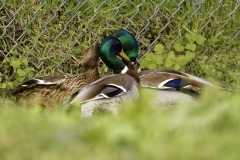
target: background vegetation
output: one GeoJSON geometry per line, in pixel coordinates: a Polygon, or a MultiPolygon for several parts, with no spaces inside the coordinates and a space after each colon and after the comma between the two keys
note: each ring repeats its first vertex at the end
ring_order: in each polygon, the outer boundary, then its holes
{"type": "MultiPolygon", "coordinates": [[[[58,0],[30,1],[7,0],[0,2],[0,84],[1,91],[0,106],[0,159],[64,159],[68,158],[97,159],[190,159],[239,159],[238,149],[240,144],[238,138],[240,128],[238,124],[240,104],[238,91],[239,87],[240,53],[240,23],[239,19],[240,13],[239,0],[213,1],[202,0],[197,3],[177,0],[173,1],[158,0],[145,2],[137,0],[119,1],[115,0],[111,1],[90,0],[81,2],[74,0],[62,1],[58,0]],[[84,55],[83,50],[89,47],[96,42],[100,42],[107,35],[118,28],[125,28],[135,35],[139,43],[140,48],[139,59],[142,69],[165,67],[183,70],[198,76],[213,79],[228,85],[237,90],[232,93],[222,92],[216,89],[208,89],[203,95],[196,106],[188,105],[180,106],[172,110],[155,110],[146,105],[150,98],[146,96],[135,104],[127,106],[119,115],[109,115],[88,120],[79,119],[79,107],[70,112],[61,110],[43,111],[37,106],[32,109],[26,109],[15,104],[4,96],[7,92],[27,79],[44,74],[58,72],[79,73],[83,70],[79,66],[79,62],[84,55]]],[[[100,62],[99,70],[102,76],[112,73],[100,62]]]]}
{"type": "MultiPolygon", "coordinates": [[[[203,77],[208,77],[233,86],[237,84],[240,57],[239,56],[239,31],[240,21],[236,18],[240,16],[239,2],[229,0],[216,2],[212,2],[201,0],[196,2],[175,0],[176,1],[157,1],[143,2],[138,0],[126,1],[103,1],[95,0],[80,2],[74,0],[62,1],[56,0],[52,1],[48,0],[42,1],[20,1],[16,0],[8,1],[1,1],[0,20],[0,88],[4,91],[11,89],[30,78],[44,74],[56,72],[80,73],[83,69],[79,66],[79,62],[83,55],[83,50],[91,46],[94,42],[99,42],[113,31],[120,28],[125,28],[134,34],[138,40],[140,48],[139,61],[144,58],[147,52],[154,52],[154,47],[158,44],[162,44],[164,49],[162,62],[166,57],[167,53],[173,53],[168,59],[174,56],[183,59],[184,63],[173,65],[170,64],[166,65],[158,64],[159,67],[166,67],[184,70],[195,75],[203,77]],[[194,40],[194,35],[201,36],[206,39],[200,44],[188,39],[192,37],[194,40]],[[196,49],[191,48],[192,42],[197,44],[196,49]],[[182,56],[190,53],[192,58],[187,58],[182,56]],[[180,50],[176,50],[176,43],[180,46],[180,50]],[[181,47],[185,47],[182,51],[181,47]]],[[[100,73],[103,75],[109,74],[109,70],[100,65],[100,73]]]]}

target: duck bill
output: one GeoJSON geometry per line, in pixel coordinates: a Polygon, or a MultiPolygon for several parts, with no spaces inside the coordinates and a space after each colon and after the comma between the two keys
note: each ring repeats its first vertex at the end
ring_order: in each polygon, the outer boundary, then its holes
{"type": "Polygon", "coordinates": [[[128,62],[132,62],[131,61],[128,56],[127,56],[123,50],[119,53],[119,56],[128,62]]]}

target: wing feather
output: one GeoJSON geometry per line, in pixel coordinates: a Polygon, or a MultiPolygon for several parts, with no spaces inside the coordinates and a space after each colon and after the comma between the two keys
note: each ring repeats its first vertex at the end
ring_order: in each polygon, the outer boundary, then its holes
{"type": "Polygon", "coordinates": [[[31,89],[37,86],[44,85],[55,85],[60,83],[64,81],[70,76],[72,75],[70,74],[50,74],[52,75],[47,75],[35,78],[27,81],[15,88],[15,89],[10,93],[14,95],[27,90],[30,89],[31,89]]]}
{"type": "Polygon", "coordinates": [[[109,98],[122,95],[130,91],[132,84],[137,82],[130,76],[126,74],[116,74],[105,77],[104,77],[86,86],[81,90],[76,93],[71,97],[70,104],[73,104],[77,102],[77,101],[84,102],[90,101],[93,100],[105,98],[109,98]]]}
{"type": "Polygon", "coordinates": [[[209,86],[213,85],[213,83],[205,79],[194,76],[190,74],[184,73],[182,72],[169,69],[162,68],[160,69],[156,69],[143,71],[139,73],[141,81],[141,85],[145,87],[162,88],[181,88],[190,85],[195,87],[199,87],[201,88],[205,86],[209,86]]]}

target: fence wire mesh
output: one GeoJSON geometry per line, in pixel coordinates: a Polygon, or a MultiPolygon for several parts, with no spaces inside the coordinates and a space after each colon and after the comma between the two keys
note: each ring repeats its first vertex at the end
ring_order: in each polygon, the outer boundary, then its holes
{"type": "MultiPolygon", "coordinates": [[[[77,68],[81,57],[81,51],[95,42],[101,41],[105,36],[111,33],[111,31],[121,28],[127,29],[135,35],[140,45],[139,61],[148,52],[153,50],[154,45],[161,43],[168,47],[172,45],[181,34],[185,32],[184,27],[187,27],[198,33],[204,34],[207,39],[210,34],[225,36],[226,40],[229,44],[226,50],[236,44],[230,43],[235,39],[239,39],[240,29],[228,30],[227,28],[231,25],[240,26],[239,20],[240,12],[240,0],[227,1],[219,0],[210,1],[202,0],[194,0],[190,1],[184,0],[175,0],[171,1],[163,0],[151,0],[147,1],[131,0],[123,0],[119,1],[113,0],[84,0],[86,1],[68,0],[63,1],[57,0],[47,0],[39,1],[33,0],[29,1],[7,0],[2,0],[0,6],[0,70],[3,75],[4,59],[13,55],[19,55],[27,57],[29,64],[39,71],[43,69],[56,70],[60,68],[64,71],[69,72],[77,68]],[[214,28],[213,23],[216,23],[220,29],[214,28]]],[[[210,51],[206,49],[206,53],[210,51]]]]}

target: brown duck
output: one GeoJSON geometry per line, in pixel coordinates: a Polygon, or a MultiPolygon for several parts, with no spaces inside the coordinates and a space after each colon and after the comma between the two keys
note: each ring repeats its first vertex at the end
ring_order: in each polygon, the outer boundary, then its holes
{"type": "Polygon", "coordinates": [[[82,60],[81,61],[81,65],[86,69],[80,74],[73,75],[71,74],[52,74],[34,78],[25,82],[14,89],[14,90],[10,93],[16,97],[16,101],[26,105],[31,106],[35,104],[40,102],[40,104],[44,106],[49,108],[53,108],[57,107],[61,105],[74,93],[78,91],[88,84],[93,82],[100,78],[99,76],[98,69],[99,49],[99,45],[97,44],[86,50],[82,60]]]}

